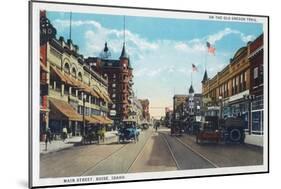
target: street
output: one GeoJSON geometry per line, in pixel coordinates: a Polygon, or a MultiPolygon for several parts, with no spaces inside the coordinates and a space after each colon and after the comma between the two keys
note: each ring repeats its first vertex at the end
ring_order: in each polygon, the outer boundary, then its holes
{"type": "Polygon", "coordinates": [[[262,149],[248,145],[236,144],[204,144],[202,145],[196,144],[194,136],[184,135],[180,137],[171,137],[168,128],[160,128],[157,133],[151,128],[141,132],[138,143],[129,142],[118,144],[117,140],[104,144],[97,145],[97,144],[78,146],[59,151],[41,155],[40,164],[40,178],[47,178],[75,176],[96,175],[126,173],[167,171],[210,168],[236,166],[259,165],[263,164],[263,154],[262,149]]]}

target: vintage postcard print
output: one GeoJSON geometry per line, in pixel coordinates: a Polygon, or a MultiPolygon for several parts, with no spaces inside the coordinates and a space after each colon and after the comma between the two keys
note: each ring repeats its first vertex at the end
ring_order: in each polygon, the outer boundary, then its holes
{"type": "Polygon", "coordinates": [[[175,178],[185,178],[253,173],[265,173],[269,172],[268,161],[268,142],[269,138],[268,111],[268,67],[268,30],[269,20],[267,16],[152,9],[145,8],[47,2],[35,2],[30,2],[30,125],[30,187],[38,187],[136,181],[175,178]]]}

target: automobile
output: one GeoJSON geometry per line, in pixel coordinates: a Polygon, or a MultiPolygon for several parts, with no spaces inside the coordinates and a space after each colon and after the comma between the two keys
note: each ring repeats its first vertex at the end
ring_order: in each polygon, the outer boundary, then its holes
{"type": "Polygon", "coordinates": [[[217,129],[215,129],[214,124],[213,126],[212,122],[204,121],[206,122],[201,122],[201,124],[196,136],[196,143],[202,143],[207,141],[210,142],[214,142],[219,143],[219,142],[221,138],[221,132],[217,129]]]}
{"type": "Polygon", "coordinates": [[[150,126],[146,123],[142,123],[144,124],[141,124],[141,128],[144,130],[148,129],[149,127],[150,126]]]}
{"type": "Polygon", "coordinates": [[[236,117],[231,117],[223,119],[219,119],[214,117],[214,118],[210,119],[210,118],[207,119],[208,121],[201,122],[201,124],[196,136],[196,142],[199,143],[205,142],[209,141],[210,143],[212,141],[218,143],[223,140],[226,143],[244,143],[245,137],[245,130],[244,132],[245,126],[244,121],[242,118],[236,117]]]}
{"type": "Polygon", "coordinates": [[[220,126],[221,127],[223,140],[226,142],[239,143],[244,143],[245,137],[245,133],[244,129],[246,129],[245,126],[244,120],[240,117],[228,117],[230,118],[222,119],[221,119],[219,124],[220,126]]]}
{"type": "Polygon", "coordinates": [[[119,143],[127,141],[134,141],[136,143],[139,139],[140,131],[136,126],[134,123],[135,122],[124,122],[123,127],[120,127],[118,130],[118,141],[119,143]]]}

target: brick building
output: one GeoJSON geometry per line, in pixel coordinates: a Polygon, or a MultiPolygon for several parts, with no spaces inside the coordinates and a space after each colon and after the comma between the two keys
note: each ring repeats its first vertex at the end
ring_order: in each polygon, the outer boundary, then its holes
{"type": "MultiPolygon", "coordinates": [[[[40,47],[40,120],[40,136],[43,135],[47,128],[50,128],[52,133],[57,136],[60,136],[65,127],[70,137],[71,136],[84,134],[85,126],[106,125],[112,124],[112,121],[108,118],[109,110],[109,106],[112,102],[108,94],[108,82],[106,78],[93,70],[85,62],[83,55],[80,55],[78,46],[73,43],[71,39],[65,41],[63,37],[57,38],[54,36],[44,42],[40,47]]],[[[43,18],[49,22],[44,11],[40,12],[40,18],[43,18]]]]}
{"type": "Polygon", "coordinates": [[[142,106],[143,113],[143,117],[146,122],[150,122],[150,118],[149,107],[149,100],[147,99],[139,99],[140,102],[142,106]]]}
{"type": "MultiPolygon", "coordinates": [[[[253,129],[251,125],[253,113],[250,108],[256,104],[257,104],[257,111],[259,111],[256,116],[256,122],[262,123],[261,122],[262,117],[263,87],[263,34],[252,42],[248,42],[246,46],[239,48],[230,60],[229,64],[216,74],[213,78],[209,79],[206,70],[202,81],[202,91],[205,113],[205,115],[216,115],[224,117],[241,116],[245,121],[245,126],[249,132],[253,129]],[[249,101],[249,99],[252,95],[256,96],[254,101],[249,101]]],[[[261,126],[254,126],[260,129],[261,126]]]]}
{"type": "Polygon", "coordinates": [[[252,103],[251,111],[252,113],[251,117],[252,121],[252,127],[251,132],[254,134],[262,134],[263,132],[263,115],[264,109],[263,111],[264,106],[263,103],[264,97],[263,92],[264,94],[264,81],[263,74],[264,70],[263,57],[264,59],[263,52],[263,35],[261,35],[252,43],[251,43],[249,47],[250,49],[249,59],[250,63],[250,94],[251,94],[253,98],[251,103],[252,103]]]}
{"type": "Polygon", "coordinates": [[[108,48],[107,43],[105,43],[105,46],[100,56],[101,57],[90,57],[86,59],[86,63],[94,70],[99,73],[108,78],[108,91],[113,103],[109,107],[112,113],[111,117],[116,123],[120,122],[129,118],[132,107],[132,98],[133,92],[132,88],[133,84],[133,69],[131,65],[129,56],[126,51],[125,44],[124,42],[123,47],[119,59],[111,59],[111,54],[108,48]]]}

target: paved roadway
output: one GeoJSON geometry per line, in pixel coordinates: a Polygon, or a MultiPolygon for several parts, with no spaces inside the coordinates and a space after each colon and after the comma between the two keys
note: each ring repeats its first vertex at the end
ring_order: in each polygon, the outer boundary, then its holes
{"type": "Polygon", "coordinates": [[[88,175],[96,175],[126,173],[149,172],[168,171],[177,170],[196,169],[222,167],[253,165],[258,165],[262,164],[262,149],[244,145],[207,144],[203,145],[196,144],[194,137],[186,135],[179,137],[170,137],[168,129],[160,129],[156,133],[152,128],[142,132],[137,143],[132,142],[130,143],[118,144],[116,141],[108,144],[78,146],[57,152],[41,155],[40,164],[40,177],[44,178],[61,177],[88,175]]]}

